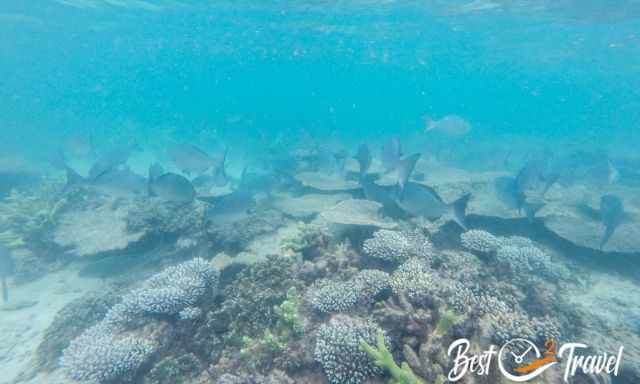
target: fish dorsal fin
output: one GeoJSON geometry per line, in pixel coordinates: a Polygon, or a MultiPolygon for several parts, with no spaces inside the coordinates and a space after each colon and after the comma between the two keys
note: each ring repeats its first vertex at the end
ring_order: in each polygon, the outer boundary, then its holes
{"type": "Polygon", "coordinates": [[[83,182],[84,178],[74,170],[68,166],[65,166],[66,175],[67,181],[67,186],[79,184],[83,182]]]}
{"type": "Polygon", "coordinates": [[[410,177],[412,173],[415,168],[417,162],[421,155],[417,153],[401,159],[400,160],[397,165],[397,170],[398,184],[401,190],[403,190],[410,177]]]}
{"type": "Polygon", "coordinates": [[[148,174],[149,180],[150,181],[156,180],[157,179],[162,175],[165,173],[165,172],[162,166],[158,163],[153,163],[149,168],[148,174]]]}

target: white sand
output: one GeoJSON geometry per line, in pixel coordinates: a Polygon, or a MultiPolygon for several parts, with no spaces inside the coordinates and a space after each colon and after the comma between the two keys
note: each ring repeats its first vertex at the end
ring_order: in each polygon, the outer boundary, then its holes
{"type": "Polygon", "coordinates": [[[14,381],[19,374],[30,370],[31,363],[35,356],[35,352],[42,339],[45,330],[52,322],[57,312],[61,310],[66,304],[88,292],[98,289],[103,285],[100,279],[80,277],[75,269],[68,269],[47,275],[32,283],[15,287],[9,285],[9,308],[24,303],[35,302],[35,305],[20,309],[10,310],[0,310],[0,333],[1,337],[0,348],[0,383],[53,383],[57,381],[52,378],[33,378],[28,381],[14,381]]]}

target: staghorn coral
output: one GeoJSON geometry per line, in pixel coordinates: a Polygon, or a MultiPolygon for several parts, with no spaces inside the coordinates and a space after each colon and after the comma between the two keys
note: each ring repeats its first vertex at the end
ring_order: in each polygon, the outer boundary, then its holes
{"type": "Polygon", "coordinates": [[[404,232],[382,229],[375,232],[372,238],[365,240],[363,247],[363,253],[369,257],[392,262],[403,262],[412,257],[418,257],[431,258],[433,251],[431,243],[420,231],[404,232]]]}
{"type": "Polygon", "coordinates": [[[364,382],[367,378],[381,374],[380,369],[360,346],[363,341],[369,344],[374,344],[376,340],[376,335],[379,328],[375,323],[369,320],[343,315],[337,315],[327,323],[322,325],[317,333],[314,358],[322,367],[328,382],[332,384],[359,384],[364,382]]]}
{"type": "Polygon", "coordinates": [[[346,282],[327,280],[320,280],[310,288],[309,300],[313,308],[320,312],[327,313],[334,313],[347,311],[359,305],[366,305],[371,303],[377,295],[389,287],[389,275],[383,271],[373,270],[363,270],[346,282]]]}
{"type": "Polygon", "coordinates": [[[274,329],[266,329],[261,339],[255,339],[247,336],[243,337],[243,342],[244,346],[240,353],[254,356],[265,350],[278,352],[283,350],[290,341],[301,336],[304,332],[304,324],[300,312],[301,299],[295,287],[291,287],[287,292],[286,298],[280,305],[274,306],[274,311],[277,317],[277,320],[274,329]]]}
{"type": "Polygon", "coordinates": [[[360,342],[360,346],[374,361],[377,366],[385,370],[390,374],[392,378],[389,382],[391,384],[426,384],[423,380],[416,376],[406,361],[399,366],[398,366],[386,345],[385,336],[382,329],[378,329],[376,336],[376,347],[373,347],[364,340],[360,342]]]}
{"type": "Polygon", "coordinates": [[[483,253],[489,253],[497,251],[502,245],[502,240],[488,232],[483,230],[470,230],[461,234],[460,237],[463,247],[471,251],[483,253]]]}

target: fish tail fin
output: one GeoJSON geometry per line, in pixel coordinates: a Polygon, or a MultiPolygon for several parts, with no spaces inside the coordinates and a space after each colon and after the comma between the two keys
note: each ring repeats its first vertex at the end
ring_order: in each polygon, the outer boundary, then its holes
{"type": "Polygon", "coordinates": [[[467,230],[466,215],[466,209],[471,196],[470,192],[461,197],[457,200],[453,202],[450,206],[452,210],[452,218],[462,229],[467,230]]]}
{"type": "Polygon", "coordinates": [[[399,160],[397,166],[398,180],[398,184],[401,190],[403,190],[411,175],[414,169],[417,162],[421,155],[418,153],[406,157],[399,160]]]}
{"type": "Polygon", "coordinates": [[[82,183],[85,179],[79,174],[69,166],[65,166],[66,176],[67,181],[66,186],[66,187],[70,187],[82,183]]]}
{"type": "Polygon", "coordinates": [[[427,132],[432,130],[436,128],[437,125],[435,121],[429,116],[428,115],[425,119],[425,131],[427,132]]]}
{"type": "Polygon", "coordinates": [[[148,173],[148,177],[147,188],[148,196],[156,196],[156,195],[153,190],[153,183],[161,176],[165,173],[163,167],[158,163],[153,163],[149,168],[148,173]]]}
{"type": "Polygon", "coordinates": [[[532,223],[535,218],[536,213],[542,208],[546,205],[542,202],[538,202],[540,203],[525,203],[524,207],[527,218],[532,223]]]}
{"type": "Polygon", "coordinates": [[[604,247],[608,242],[614,231],[614,228],[610,226],[607,226],[605,229],[603,236],[599,245],[599,249],[602,251],[604,247]]]}
{"type": "Polygon", "coordinates": [[[7,285],[6,278],[5,276],[2,276],[1,281],[2,287],[2,291],[3,301],[5,304],[7,303],[9,298],[8,295],[8,289],[7,285]]]}
{"type": "Polygon", "coordinates": [[[150,182],[156,179],[162,175],[163,173],[164,175],[164,170],[162,166],[158,163],[153,163],[149,168],[148,173],[148,177],[150,182]]]}

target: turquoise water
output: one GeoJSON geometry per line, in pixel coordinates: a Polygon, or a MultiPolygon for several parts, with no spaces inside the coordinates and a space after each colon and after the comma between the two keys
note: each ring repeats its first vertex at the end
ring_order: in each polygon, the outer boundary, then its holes
{"type": "Polygon", "coordinates": [[[605,1],[563,2],[559,5],[543,2],[486,2],[490,10],[460,2],[300,2],[273,1],[259,2],[115,2],[85,1],[4,2],[2,9],[3,126],[35,132],[88,131],[96,135],[146,135],[172,125],[186,138],[208,128],[229,137],[245,130],[272,132],[304,128],[317,132],[336,131],[346,136],[373,137],[382,134],[419,132],[423,115],[459,114],[473,122],[475,136],[489,139],[505,133],[525,133],[547,138],[568,138],[588,143],[637,140],[639,84],[638,71],[638,4],[634,0],[612,5],[605,1]],[[237,117],[244,124],[228,124],[237,117]]]}
{"type": "MultiPolygon", "coordinates": [[[[620,374],[578,375],[570,383],[636,384],[640,378],[640,151],[640,0],[339,0],[200,0],[2,0],[0,4],[0,264],[4,298],[0,320],[0,371],[9,373],[0,383],[176,383],[383,383],[393,370],[375,368],[359,342],[374,343],[379,328],[397,362],[408,361],[421,382],[436,382],[453,368],[445,353],[456,337],[479,341],[478,350],[522,337],[542,347],[546,339],[585,342],[593,353],[625,351],[620,374]],[[402,152],[388,162],[382,149],[396,138],[402,152]],[[441,334],[434,331],[452,312],[458,319],[441,334]],[[355,361],[353,368],[334,362],[355,361]]],[[[544,382],[561,383],[561,371],[548,371],[544,382]]]]}

